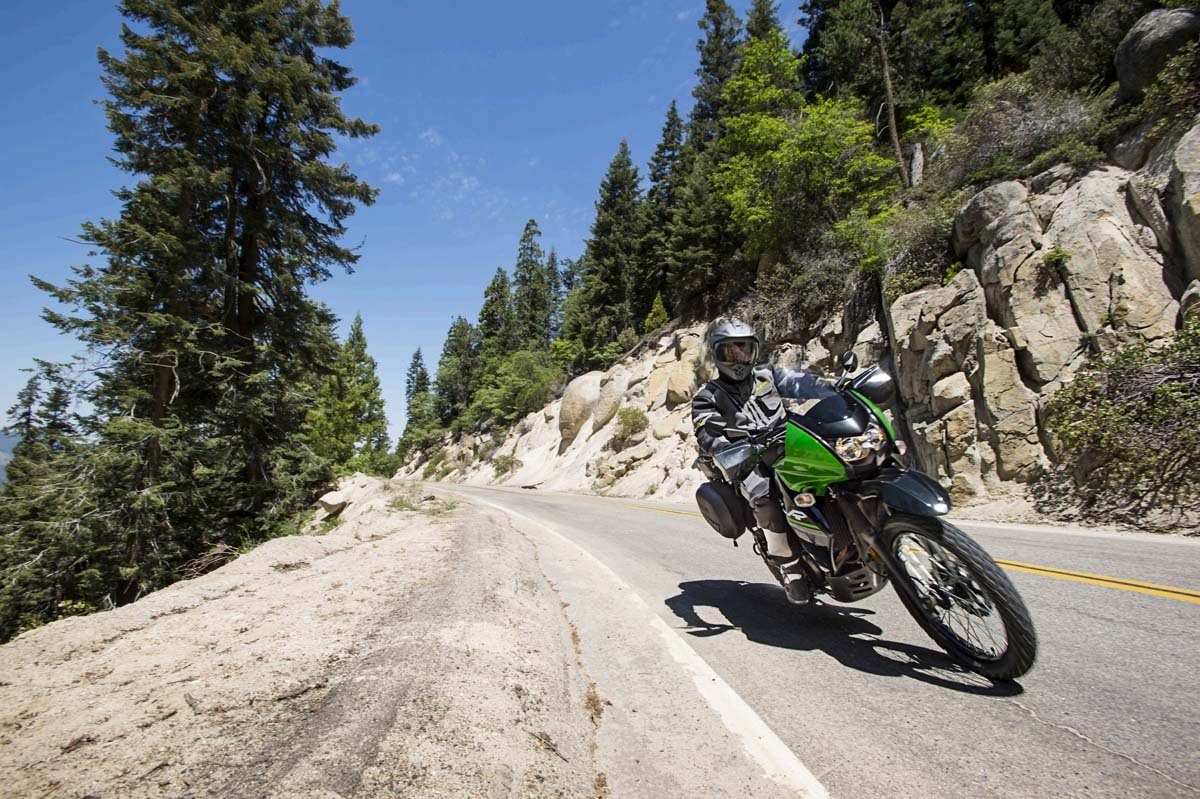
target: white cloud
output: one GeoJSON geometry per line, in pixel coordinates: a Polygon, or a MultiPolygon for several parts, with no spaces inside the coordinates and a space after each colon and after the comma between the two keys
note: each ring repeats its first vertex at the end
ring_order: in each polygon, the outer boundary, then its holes
{"type": "Polygon", "coordinates": [[[675,16],[676,22],[685,22],[692,18],[697,13],[697,9],[693,8],[694,9],[686,9],[677,13],[675,16]]]}
{"type": "Polygon", "coordinates": [[[385,182],[403,185],[405,182],[405,177],[399,172],[394,171],[388,173],[384,178],[385,182]]]}
{"type": "Polygon", "coordinates": [[[419,133],[418,136],[423,142],[433,147],[439,147],[443,143],[443,139],[440,133],[434,127],[429,127],[419,133]]]}

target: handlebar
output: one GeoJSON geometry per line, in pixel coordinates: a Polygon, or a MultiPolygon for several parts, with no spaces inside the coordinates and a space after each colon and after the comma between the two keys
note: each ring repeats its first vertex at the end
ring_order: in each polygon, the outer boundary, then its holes
{"type": "Polygon", "coordinates": [[[725,437],[731,441],[743,441],[758,445],[767,445],[782,442],[786,436],[786,425],[780,425],[772,429],[755,432],[737,428],[725,428],[725,437]]]}

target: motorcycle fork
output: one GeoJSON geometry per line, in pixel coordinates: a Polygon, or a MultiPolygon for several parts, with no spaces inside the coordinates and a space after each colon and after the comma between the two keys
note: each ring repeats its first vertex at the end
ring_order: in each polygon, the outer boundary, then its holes
{"type": "MultiPolygon", "coordinates": [[[[846,542],[853,546],[859,559],[873,568],[884,565],[880,556],[876,534],[886,516],[886,511],[881,519],[878,508],[868,507],[865,503],[872,502],[850,492],[840,491],[830,491],[834,512],[828,514],[831,529],[835,532],[836,540],[846,542]]],[[[833,564],[835,573],[845,561],[833,564]]]]}

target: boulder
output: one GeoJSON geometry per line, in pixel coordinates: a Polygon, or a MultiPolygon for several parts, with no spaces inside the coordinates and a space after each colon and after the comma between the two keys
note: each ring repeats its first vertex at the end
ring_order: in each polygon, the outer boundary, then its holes
{"type": "Polygon", "coordinates": [[[592,416],[600,395],[601,385],[604,373],[597,371],[592,371],[579,376],[569,383],[562,397],[559,416],[559,431],[561,438],[561,447],[565,449],[573,442],[586,421],[592,416]]]}
{"type": "Polygon", "coordinates": [[[1002,479],[1026,481],[1034,479],[1048,463],[1041,446],[1037,421],[1038,394],[1026,386],[1018,365],[1017,353],[1004,330],[989,318],[985,293],[973,271],[963,270],[946,286],[900,296],[887,311],[899,376],[899,385],[917,463],[948,485],[957,500],[988,496],[987,484],[1002,479]]]}
{"type": "MultiPolygon", "coordinates": [[[[1153,235],[1142,236],[1130,214],[1123,190],[1131,175],[1121,168],[1109,167],[1089,173],[1066,192],[1063,202],[1044,232],[1047,245],[1061,247],[1070,253],[1063,285],[1078,323],[1084,332],[1093,334],[1110,327],[1120,340],[1155,340],[1174,331],[1179,306],[1164,279],[1163,256],[1153,245],[1153,235]]],[[[1033,333],[1022,324],[1029,338],[1033,349],[1033,333]]]]}
{"type": "Polygon", "coordinates": [[[1033,177],[1030,181],[1030,191],[1035,194],[1061,194],[1065,189],[1074,175],[1076,169],[1070,164],[1065,163],[1055,165],[1033,177]]]}
{"type": "Polygon", "coordinates": [[[1169,221],[1162,205],[1158,191],[1152,182],[1144,178],[1134,177],[1129,180],[1125,187],[1131,211],[1139,221],[1151,229],[1155,237],[1155,245],[1165,253],[1172,253],[1174,248],[1169,221]]]}
{"type": "Polygon", "coordinates": [[[682,351],[680,359],[665,369],[667,374],[665,399],[667,407],[674,408],[689,401],[701,384],[698,372],[700,364],[700,349],[698,347],[682,351]]]}
{"type": "Polygon", "coordinates": [[[956,215],[953,232],[953,243],[956,254],[960,257],[967,256],[984,236],[987,229],[996,222],[1005,217],[1012,205],[1025,202],[1028,196],[1028,191],[1022,183],[1015,181],[1006,181],[989,187],[978,193],[956,215]]]}
{"type": "Polygon", "coordinates": [[[1037,419],[1038,395],[1024,384],[1017,363],[1017,357],[1006,336],[994,324],[988,323],[980,337],[982,369],[973,376],[976,389],[982,397],[987,413],[987,426],[991,445],[996,457],[995,470],[1000,479],[1027,483],[1041,475],[1049,463],[1041,444],[1037,419]]]}
{"type": "Polygon", "coordinates": [[[608,423],[615,415],[623,400],[629,384],[629,371],[619,364],[607,373],[601,387],[599,396],[595,407],[593,429],[599,429],[608,423]]]}
{"type": "Polygon", "coordinates": [[[1200,278],[1191,282],[1181,297],[1180,302],[1181,317],[1186,320],[1193,318],[1200,318],[1200,278]]]}
{"type": "Polygon", "coordinates": [[[668,439],[676,435],[685,436],[691,429],[689,408],[680,408],[654,422],[651,427],[652,436],[657,440],[668,439]]]}
{"type": "Polygon", "coordinates": [[[1172,155],[1170,178],[1166,193],[1167,203],[1166,213],[1172,223],[1184,263],[1186,279],[1191,280],[1200,279],[1200,123],[1197,123],[1181,138],[1172,155]]]}
{"type": "Polygon", "coordinates": [[[349,503],[349,497],[345,491],[339,490],[329,492],[317,499],[317,503],[327,516],[333,516],[339,514],[349,503]]]}
{"type": "Polygon", "coordinates": [[[654,453],[654,448],[647,442],[642,442],[632,447],[625,449],[618,453],[614,459],[615,463],[621,466],[626,466],[630,464],[650,458],[654,453]]]}
{"type": "Polygon", "coordinates": [[[887,348],[881,328],[878,322],[873,321],[860,332],[856,338],[852,349],[857,357],[860,364],[864,366],[878,363],[887,348]]]}
{"type": "Polygon", "coordinates": [[[656,367],[649,375],[646,385],[645,394],[646,407],[650,410],[660,408],[666,403],[666,390],[671,371],[665,367],[656,367]]]}
{"type": "Polygon", "coordinates": [[[1200,12],[1179,8],[1153,10],[1139,19],[1120,42],[1114,58],[1121,96],[1126,99],[1138,96],[1150,86],[1171,56],[1191,39],[1200,36],[1200,12]]]}
{"type": "Polygon", "coordinates": [[[956,372],[932,385],[931,402],[931,411],[936,416],[942,416],[971,399],[970,384],[965,374],[961,372],[956,372]]]}
{"type": "Polygon", "coordinates": [[[902,295],[890,306],[888,317],[897,363],[898,385],[901,397],[910,405],[928,405],[933,384],[955,372],[972,369],[975,340],[986,317],[983,294],[975,274],[964,269],[944,287],[924,290],[902,295]]]}

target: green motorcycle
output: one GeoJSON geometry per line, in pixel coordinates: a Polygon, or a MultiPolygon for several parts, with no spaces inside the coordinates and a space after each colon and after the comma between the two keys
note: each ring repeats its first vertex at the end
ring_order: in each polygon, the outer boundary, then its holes
{"type": "Polygon", "coordinates": [[[895,384],[886,371],[875,365],[850,378],[858,360],[849,352],[834,391],[802,414],[790,413],[784,427],[757,435],[727,427],[725,436],[736,443],[698,465],[710,479],[697,491],[697,501],[707,522],[723,535],[735,540],[749,528],[755,539],[755,549],[777,578],[779,572],[766,556],[765,538],[735,486],[760,463],[768,466],[779,489],[793,551],[799,552],[814,593],[824,593],[841,602],[857,602],[880,591],[890,581],[910,614],[933,640],[964,667],[995,680],[1012,680],[1028,672],[1036,658],[1037,640],[1030,614],[1012,583],[991,557],[964,532],[943,518],[952,508],[948,494],[933,478],[903,465],[905,449],[880,406],[890,401],[895,384]]]}

